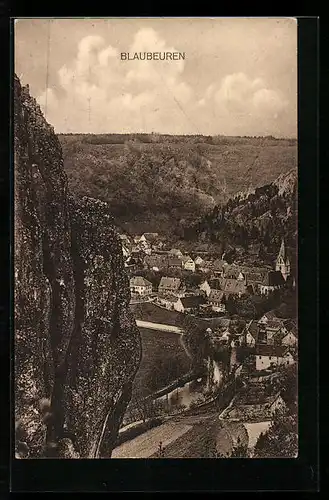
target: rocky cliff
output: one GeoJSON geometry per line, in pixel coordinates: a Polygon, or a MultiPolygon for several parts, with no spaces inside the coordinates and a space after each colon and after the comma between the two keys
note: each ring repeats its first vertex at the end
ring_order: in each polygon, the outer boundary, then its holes
{"type": "Polygon", "coordinates": [[[193,225],[186,227],[184,236],[188,240],[196,240],[217,242],[235,247],[240,246],[245,247],[246,254],[252,246],[256,244],[260,245],[260,252],[259,256],[261,259],[269,257],[269,262],[273,262],[279,250],[282,239],[284,237],[291,259],[295,256],[297,244],[297,170],[293,169],[288,172],[280,175],[276,180],[269,184],[257,188],[252,192],[242,193],[228,200],[225,205],[217,207],[200,221],[193,225]]]}
{"type": "Polygon", "coordinates": [[[26,458],[46,457],[85,458],[109,457],[123,414],[131,396],[131,386],[141,358],[141,346],[139,334],[134,321],[129,312],[129,283],[124,271],[121,248],[107,205],[88,198],[73,200],[69,196],[60,143],[52,128],[45,120],[36,102],[15,76],[14,87],[14,186],[15,208],[14,220],[15,330],[15,394],[16,456],[26,458]]]}

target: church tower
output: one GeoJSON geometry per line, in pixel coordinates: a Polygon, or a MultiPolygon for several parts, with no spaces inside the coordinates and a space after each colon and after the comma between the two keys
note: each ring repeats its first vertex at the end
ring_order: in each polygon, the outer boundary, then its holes
{"type": "Polygon", "coordinates": [[[286,253],[285,243],[283,239],[282,240],[279,252],[276,261],[275,269],[276,271],[280,271],[284,279],[287,280],[287,278],[290,274],[290,262],[288,257],[286,253]]]}

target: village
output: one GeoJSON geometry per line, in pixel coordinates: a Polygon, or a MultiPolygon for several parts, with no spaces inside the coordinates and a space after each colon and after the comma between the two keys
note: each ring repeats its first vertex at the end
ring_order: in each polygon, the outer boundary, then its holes
{"type": "MultiPolygon", "coordinates": [[[[275,412],[286,405],[282,398],[282,375],[297,367],[298,345],[298,330],[296,318],[286,314],[277,314],[277,307],[260,314],[256,307],[245,314],[231,306],[245,300],[267,303],[276,293],[279,305],[281,294],[291,293],[293,297],[296,286],[284,240],[282,241],[273,266],[252,267],[235,262],[227,263],[224,256],[188,254],[165,243],[157,233],[145,233],[131,238],[124,234],[120,235],[126,271],[130,282],[131,301],[130,305],[140,330],[154,331],[154,335],[166,332],[183,332],[182,321],[188,318],[199,324],[214,353],[220,353],[208,362],[207,382],[202,389],[190,389],[198,383],[191,378],[182,377],[148,397],[163,408],[157,415],[171,415],[170,425],[174,425],[173,414],[177,423],[187,418],[181,410],[190,411],[193,407],[193,419],[198,405],[203,415],[203,408],[215,401],[221,401],[215,413],[215,419],[225,423],[225,435],[239,435],[242,441],[247,429],[249,448],[256,443],[258,435],[267,429],[275,412]],[[223,352],[229,353],[225,369],[222,356],[223,352]]],[[[133,432],[134,418],[128,418],[128,412],[118,436],[124,436],[124,432],[133,432]]],[[[170,437],[167,447],[167,456],[180,456],[175,443],[170,437]]],[[[114,451],[114,456],[123,457],[134,452],[125,450],[125,442],[114,451]]],[[[227,451],[227,456],[233,453],[234,441],[233,436],[227,451]]],[[[224,451],[226,438],[220,442],[220,449],[224,451]]],[[[197,421],[199,425],[203,418],[211,418],[211,412],[197,421]]],[[[146,440],[147,434],[157,430],[152,429],[143,434],[146,440]]],[[[153,446],[157,439],[155,434],[152,439],[153,446]]],[[[135,440],[129,441],[129,446],[133,446],[135,440]]],[[[188,454],[193,456],[193,451],[189,450],[188,454]]],[[[137,446],[137,454],[141,449],[137,446]]]]}
{"type": "Polygon", "coordinates": [[[256,267],[251,268],[234,264],[229,264],[223,259],[207,260],[198,255],[193,258],[177,249],[164,250],[157,233],[146,233],[141,236],[134,237],[133,246],[126,235],[120,235],[126,269],[130,278],[131,304],[152,302],[155,306],[209,320],[220,326],[211,331],[213,338],[226,342],[233,339],[236,345],[245,345],[255,348],[256,369],[266,369],[273,363],[278,364],[292,359],[292,354],[286,349],[296,350],[298,342],[297,326],[294,318],[278,318],[272,310],[263,315],[260,319],[252,318],[245,322],[245,326],[233,335],[230,331],[230,321],[228,311],[228,303],[236,298],[251,297],[268,297],[272,292],[283,291],[288,287],[295,288],[295,279],[290,273],[290,264],[283,239],[278,253],[274,268],[256,267]],[[150,271],[156,276],[157,286],[143,276],[145,270],[150,271]]]}

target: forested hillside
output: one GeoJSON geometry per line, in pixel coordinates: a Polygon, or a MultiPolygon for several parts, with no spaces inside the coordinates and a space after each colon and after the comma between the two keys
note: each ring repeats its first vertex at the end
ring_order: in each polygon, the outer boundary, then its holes
{"type": "Polygon", "coordinates": [[[115,135],[59,135],[63,151],[65,169],[68,177],[71,190],[78,195],[85,195],[109,202],[114,216],[118,222],[134,232],[153,231],[168,232],[193,223],[213,209],[217,204],[224,203],[238,192],[264,185],[272,181],[279,175],[296,167],[297,144],[293,139],[276,139],[272,137],[172,136],[153,134],[115,135]]]}

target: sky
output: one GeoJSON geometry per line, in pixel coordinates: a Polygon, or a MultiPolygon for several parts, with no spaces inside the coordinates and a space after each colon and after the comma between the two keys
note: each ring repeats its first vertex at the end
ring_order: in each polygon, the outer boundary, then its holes
{"type": "Polygon", "coordinates": [[[47,119],[54,127],[57,133],[132,133],[136,132],[180,134],[229,135],[297,137],[297,21],[290,18],[175,18],[40,19],[15,19],[15,72],[23,84],[29,84],[31,95],[37,99],[47,119]],[[173,51],[185,52],[185,60],[171,61],[122,61],[120,52],[145,52],[173,51]]]}

